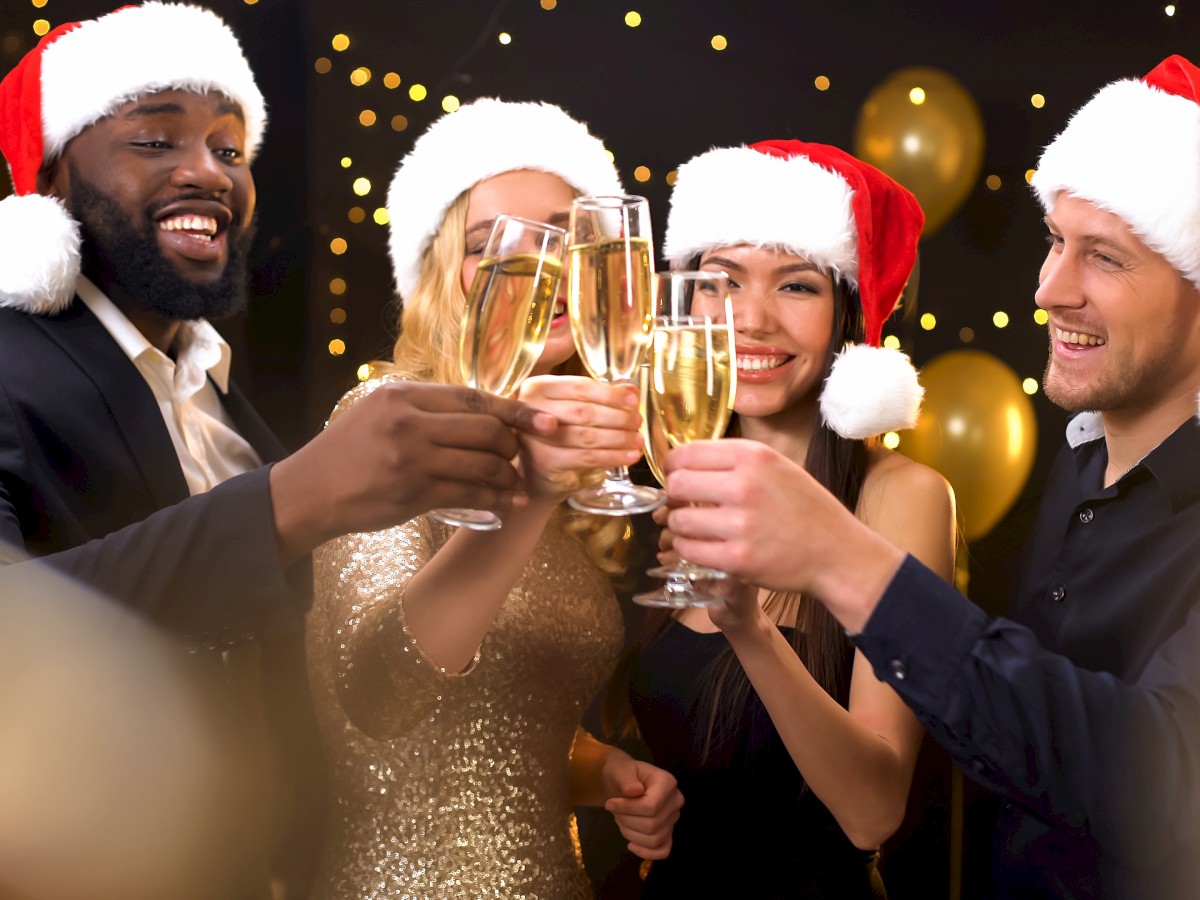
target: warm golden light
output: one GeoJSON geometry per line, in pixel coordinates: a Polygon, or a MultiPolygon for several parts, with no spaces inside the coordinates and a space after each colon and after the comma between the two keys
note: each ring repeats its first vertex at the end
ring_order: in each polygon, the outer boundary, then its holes
{"type": "Polygon", "coordinates": [[[714,50],[721,51],[727,49],[728,43],[727,39],[722,35],[718,34],[713,36],[710,43],[714,50]]]}
{"type": "Polygon", "coordinates": [[[814,80],[814,85],[818,91],[827,91],[831,84],[830,79],[824,75],[819,75],[814,80]]]}
{"type": "Polygon", "coordinates": [[[557,0],[540,0],[540,6],[545,10],[552,10],[556,8],[557,4],[557,0]]]}
{"type": "Polygon", "coordinates": [[[350,80],[353,85],[360,86],[367,84],[371,80],[372,74],[368,67],[359,67],[350,72],[350,80]]]}
{"type": "Polygon", "coordinates": [[[48,20],[44,19],[37,19],[33,24],[32,29],[37,36],[44,36],[50,31],[50,24],[48,20]]]}
{"type": "Polygon", "coordinates": [[[317,73],[322,74],[327,74],[331,69],[332,65],[330,60],[325,57],[320,57],[314,61],[314,68],[317,73]]]}
{"type": "Polygon", "coordinates": [[[345,280],[339,277],[335,277],[330,281],[329,288],[330,293],[336,296],[344,294],[347,288],[347,284],[345,280]]]}
{"type": "Polygon", "coordinates": [[[624,20],[626,25],[632,28],[638,27],[642,22],[642,16],[637,11],[630,11],[625,14],[624,20]]]}
{"type": "Polygon", "coordinates": [[[427,90],[424,85],[418,83],[410,86],[408,93],[411,100],[419,102],[422,101],[427,97],[427,90]]]}
{"type": "Polygon", "coordinates": [[[358,367],[356,375],[359,381],[364,382],[369,380],[372,376],[373,371],[370,364],[364,363],[358,367]]]}
{"type": "Polygon", "coordinates": [[[373,213],[373,221],[379,225],[387,225],[390,221],[390,216],[387,209],[384,207],[378,207],[373,213]]]}
{"type": "Polygon", "coordinates": [[[677,170],[670,170],[665,177],[665,180],[668,186],[672,186],[676,183],[677,177],[677,170]]]}
{"type": "Polygon", "coordinates": [[[383,82],[384,86],[389,89],[396,89],[401,83],[401,78],[396,72],[389,72],[384,75],[383,82]]]}
{"type": "Polygon", "coordinates": [[[345,323],[347,316],[346,312],[342,307],[337,307],[332,309],[329,316],[331,323],[339,325],[345,323]]]}
{"type": "Polygon", "coordinates": [[[962,342],[967,343],[973,342],[975,335],[974,330],[969,327],[962,327],[959,332],[959,337],[962,342]]]}
{"type": "Polygon", "coordinates": [[[985,183],[988,188],[993,191],[999,190],[1002,184],[1000,177],[994,174],[991,174],[985,179],[985,183]]]}
{"type": "Polygon", "coordinates": [[[913,87],[909,93],[909,100],[914,105],[922,105],[925,101],[926,97],[924,89],[920,87],[913,87]]]}
{"type": "Polygon", "coordinates": [[[340,161],[341,168],[349,168],[352,164],[352,158],[348,156],[343,156],[340,161]]]}
{"type": "Polygon", "coordinates": [[[357,177],[352,184],[352,189],[355,194],[359,196],[366,196],[371,190],[371,184],[370,180],[364,177],[357,177]]]}
{"type": "Polygon", "coordinates": [[[441,102],[442,109],[446,112],[452,112],[458,110],[461,104],[459,98],[453,95],[446,95],[441,102]]]}
{"type": "Polygon", "coordinates": [[[362,207],[354,206],[348,212],[348,218],[351,223],[357,224],[363,222],[366,214],[364,209],[362,207]]]}
{"type": "Polygon", "coordinates": [[[364,126],[372,126],[376,123],[377,117],[375,111],[368,109],[363,109],[359,115],[359,122],[364,126]]]}
{"type": "Polygon", "coordinates": [[[1164,10],[1165,14],[1169,17],[1173,17],[1176,11],[1176,7],[1173,3],[1169,5],[1165,6],[1164,10]]]}
{"type": "Polygon", "coordinates": [[[890,450],[894,450],[900,445],[900,436],[895,432],[888,432],[883,435],[882,442],[885,448],[890,450]]]}
{"type": "Polygon", "coordinates": [[[1045,309],[1037,308],[1033,314],[1033,318],[1036,323],[1040,325],[1046,325],[1048,322],[1048,313],[1045,309]]]}
{"type": "Polygon", "coordinates": [[[634,171],[634,179],[642,184],[650,180],[651,176],[651,172],[649,168],[645,166],[637,166],[634,171]]]}
{"type": "Polygon", "coordinates": [[[391,118],[391,128],[395,131],[399,132],[403,131],[407,128],[409,123],[406,117],[399,114],[391,118]]]}
{"type": "Polygon", "coordinates": [[[1022,383],[1022,389],[1026,395],[1033,395],[1037,393],[1040,386],[1038,380],[1034,378],[1025,378],[1022,383]]]}
{"type": "Polygon", "coordinates": [[[344,354],[347,347],[342,339],[334,339],[329,342],[328,350],[331,356],[340,356],[344,354]]]}
{"type": "Polygon", "coordinates": [[[1005,328],[1010,323],[1009,315],[1003,311],[996,311],[992,318],[993,324],[998,328],[1005,328]]]}
{"type": "Polygon", "coordinates": [[[349,247],[345,239],[338,237],[330,241],[330,251],[335,255],[343,255],[349,247]]]}
{"type": "Polygon", "coordinates": [[[1036,172],[1036,169],[1027,169],[1024,176],[1027,183],[1031,183],[1034,176],[1036,172]]]}
{"type": "Polygon", "coordinates": [[[501,45],[508,45],[512,43],[512,38],[510,34],[506,32],[500,32],[498,36],[498,40],[501,45]]]}
{"type": "Polygon", "coordinates": [[[615,156],[612,151],[606,148],[605,153],[607,157],[610,162],[615,162],[615,156]]]}
{"type": "Polygon", "coordinates": [[[1044,95],[1035,92],[1030,99],[1031,105],[1035,108],[1040,109],[1044,107],[1045,103],[1044,95]]]}
{"type": "Polygon", "coordinates": [[[258,1],[259,0],[244,0],[245,4],[248,5],[256,5],[258,1]]]}
{"type": "Polygon", "coordinates": [[[1026,435],[1021,410],[1015,406],[1010,404],[1006,410],[1006,418],[1008,425],[1008,440],[1007,453],[1010,459],[1020,459],[1022,455],[1022,448],[1026,446],[1028,439],[1026,435]]]}
{"type": "Polygon", "coordinates": [[[36,8],[42,8],[47,5],[48,0],[32,0],[32,5],[36,8]]]}
{"type": "Polygon", "coordinates": [[[888,335],[883,338],[882,344],[885,348],[892,349],[900,349],[901,343],[898,337],[894,335],[888,335]]]}
{"type": "Polygon", "coordinates": [[[334,50],[338,52],[344,52],[350,45],[350,40],[348,36],[344,34],[336,34],[331,41],[331,45],[334,50]]]}
{"type": "Polygon", "coordinates": [[[935,316],[931,313],[926,313],[921,315],[919,322],[922,329],[927,331],[931,331],[936,327],[937,321],[935,316]]]}

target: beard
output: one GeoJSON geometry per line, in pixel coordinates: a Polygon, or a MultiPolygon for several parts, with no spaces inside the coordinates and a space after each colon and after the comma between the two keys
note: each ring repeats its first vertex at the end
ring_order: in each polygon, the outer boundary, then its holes
{"type": "Polygon", "coordinates": [[[1134,408],[1147,408],[1155,404],[1162,393],[1162,386],[1170,380],[1172,354],[1169,348],[1162,348],[1163,352],[1143,354],[1143,359],[1114,358],[1102,373],[1081,386],[1072,383],[1069,373],[1060,369],[1054,358],[1052,337],[1050,355],[1047,361],[1043,378],[1043,389],[1047,399],[1071,414],[1087,411],[1117,411],[1134,408]]]}
{"type": "Polygon", "coordinates": [[[254,237],[254,222],[245,228],[232,222],[226,232],[228,255],[225,267],[216,281],[206,284],[197,283],[183,275],[162,255],[155,233],[155,225],[148,214],[143,230],[113,198],[83,178],[72,168],[72,214],[80,224],[82,265],[85,272],[104,271],[140,306],[169,320],[218,319],[243,312],[249,302],[248,249],[254,237]]]}

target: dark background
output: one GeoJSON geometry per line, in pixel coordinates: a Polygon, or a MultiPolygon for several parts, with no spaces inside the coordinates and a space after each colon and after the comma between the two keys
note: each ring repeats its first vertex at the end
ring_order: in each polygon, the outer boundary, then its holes
{"type": "MultiPolygon", "coordinates": [[[[396,163],[452,94],[464,102],[479,96],[552,101],[588,123],[612,152],[628,189],[649,196],[660,236],[669,194],[666,173],[707,148],[789,136],[852,149],[858,112],[872,89],[896,70],[914,66],[936,67],[959,81],[982,113],[985,145],[983,165],[966,200],[942,227],[922,241],[919,290],[913,313],[933,312],[939,324],[925,332],[911,313],[888,327],[919,367],[949,349],[981,349],[1006,362],[1020,378],[1039,377],[1046,358],[1045,328],[1033,322],[1033,293],[1044,248],[1040,210],[1024,178],[1044,146],[1099,86],[1119,77],[1139,77],[1172,52],[1196,58],[1200,30],[1187,4],[1170,16],[1163,2],[895,2],[891,0],[813,3],[794,0],[424,0],[209,0],[242,40],[269,105],[269,127],[254,169],[259,191],[259,241],[253,259],[255,300],[249,315],[220,325],[235,347],[237,368],[271,424],[294,447],[315,433],[363,363],[388,354],[396,327],[384,228],[373,221],[396,163]],[[358,66],[370,69],[371,80],[356,87],[349,77],[358,66]],[[709,44],[715,34],[725,35],[729,48],[717,53],[709,44]],[[991,324],[998,309],[1012,318],[1004,330],[991,324]],[[355,195],[354,179],[369,178],[370,193],[355,195]],[[408,95],[414,82],[429,89],[424,101],[408,95]],[[624,24],[629,9],[643,16],[636,29],[624,24]],[[348,242],[345,254],[330,252],[334,237],[348,242]],[[650,181],[635,181],[636,166],[649,167],[650,181]],[[362,109],[377,114],[373,126],[359,123],[362,109]],[[388,71],[401,76],[398,89],[384,85],[388,71]],[[340,52],[330,42],[340,33],[350,40],[340,52]],[[819,74],[832,82],[825,92],[813,87],[819,74]],[[1041,110],[1029,103],[1034,92],[1047,98],[1041,110]],[[344,294],[330,291],[333,279],[345,280],[344,294]],[[1001,178],[995,191],[984,184],[989,174],[1001,178]],[[363,212],[362,222],[348,218],[354,206],[363,212]]],[[[970,548],[970,596],[991,612],[1002,612],[1013,565],[1051,457],[1060,445],[1065,417],[1038,392],[1032,397],[1039,438],[1033,471],[1007,517],[970,548]]],[[[109,11],[115,3],[76,0],[0,0],[0,74],[36,42],[35,19],[52,25],[109,11]]]]}

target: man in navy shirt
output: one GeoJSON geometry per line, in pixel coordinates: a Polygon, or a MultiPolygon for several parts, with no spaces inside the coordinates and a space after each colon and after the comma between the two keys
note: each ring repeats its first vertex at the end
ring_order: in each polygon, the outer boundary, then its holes
{"type": "Polygon", "coordinates": [[[1200,897],[1200,581],[1200,427],[1196,420],[1200,361],[1200,68],[1175,55],[1142,78],[1110,83],[1083,107],[1044,153],[1034,180],[1050,237],[1035,302],[1049,313],[1050,351],[1043,388],[1050,399],[1072,413],[1067,442],[1050,475],[1010,618],[990,619],[950,586],[869,530],[802,471],[762,444],[739,441],[700,442],[675,450],[667,462],[674,546],[685,558],[773,589],[811,592],[829,607],[873,665],[968,774],[995,790],[1003,800],[994,853],[993,886],[996,897],[1200,897]]]}

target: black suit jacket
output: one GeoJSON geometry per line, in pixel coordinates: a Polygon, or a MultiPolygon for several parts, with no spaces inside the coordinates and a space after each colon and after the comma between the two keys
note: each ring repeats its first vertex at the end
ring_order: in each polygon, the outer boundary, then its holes
{"type": "MultiPolygon", "coordinates": [[[[294,851],[302,869],[310,860],[315,833],[309,825],[320,797],[313,790],[319,765],[303,660],[303,617],[311,599],[311,570],[307,561],[287,572],[280,566],[268,483],[269,465],[234,478],[205,493],[191,496],[154,395],[134,364],[86,306],[77,299],[64,313],[46,317],[0,308],[0,540],[22,548],[45,564],[97,589],[175,635],[193,651],[219,651],[254,640],[261,647],[264,711],[284,767],[283,818],[292,824],[304,818],[304,828],[281,839],[286,851],[294,851]]],[[[267,464],[283,457],[285,450],[235,386],[221,399],[236,427],[267,464]]],[[[5,570],[13,585],[25,563],[18,562],[5,570]]]]}

